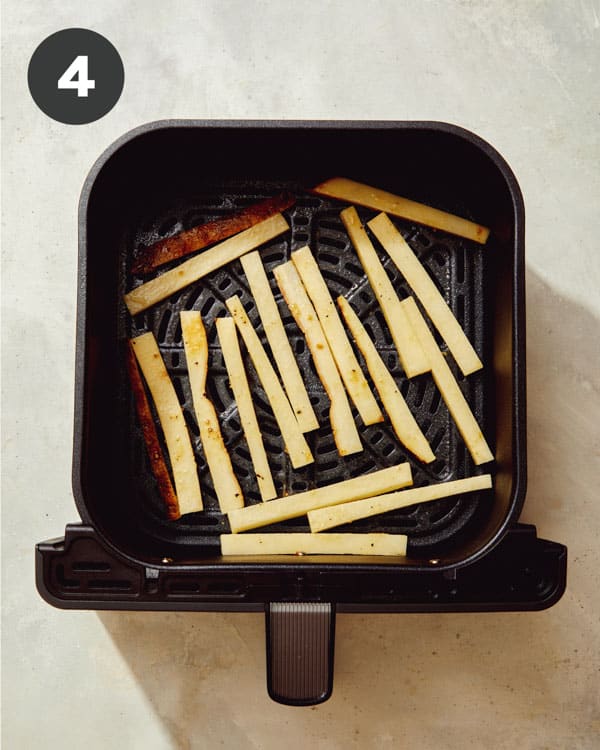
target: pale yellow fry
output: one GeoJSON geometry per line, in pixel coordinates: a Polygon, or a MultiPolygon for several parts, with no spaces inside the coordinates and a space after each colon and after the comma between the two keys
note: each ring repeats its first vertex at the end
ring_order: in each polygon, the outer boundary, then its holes
{"type": "Polygon", "coordinates": [[[468,375],[482,368],[482,363],[466,335],[430,276],[401,234],[385,214],[380,214],[368,223],[368,225],[421,302],[431,320],[445,341],[449,349],[464,375],[468,375]]]}
{"type": "Polygon", "coordinates": [[[229,454],[224,443],[216,411],[212,403],[206,394],[206,381],[208,370],[208,344],[204,324],[198,311],[185,311],[180,313],[183,340],[193,404],[200,433],[200,438],[221,511],[226,512],[231,509],[244,507],[244,500],[242,490],[235,475],[229,454]]]}
{"type": "Polygon", "coordinates": [[[135,288],[123,297],[131,315],[135,315],[166,298],[203,277],[288,230],[289,226],[281,213],[275,215],[236,235],[165,272],[154,279],[135,288]]]}
{"type": "Polygon", "coordinates": [[[394,379],[385,365],[375,346],[361,322],[347,300],[340,296],[337,301],[346,322],[359,349],[362,353],[373,381],[392,424],[395,434],[402,443],[423,462],[428,463],[434,461],[435,457],[427,440],[411,412],[394,379]]]}
{"type": "Polygon", "coordinates": [[[329,555],[406,555],[407,539],[406,535],[377,533],[355,534],[333,533],[327,534],[295,533],[281,533],[251,534],[220,535],[221,549],[223,555],[283,555],[306,554],[329,555]]]}
{"type": "Polygon", "coordinates": [[[318,420],[314,411],[288,338],[259,253],[256,251],[243,256],[240,260],[261,319],[266,337],[277,365],[281,380],[301,430],[305,433],[319,428],[318,420]]]}
{"type": "Polygon", "coordinates": [[[314,460],[307,442],[294,414],[284,390],[255,330],[252,325],[238,296],[234,296],[226,300],[226,304],[235,322],[239,332],[245,344],[258,376],[263,386],[280,429],[293,468],[299,468],[313,462],[314,460]]]}
{"type": "Polygon", "coordinates": [[[330,400],[329,418],[335,443],[339,454],[343,456],[362,451],[363,449],[344,386],[319,320],[298,274],[292,262],[288,262],[277,266],[274,270],[275,277],[285,300],[298,326],[304,335],[321,381],[330,400]]]}
{"type": "Polygon", "coordinates": [[[179,508],[181,515],[202,510],[203,506],[196,462],[190,438],[181,407],[171,380],[165,366],[156,341],[152,332],[148,332],[131,340],[133,349],[153,399],[164,436],[170,460],[179,508]]]}
{"type": "Polygon", "coordinates": [[[404,308],[430,362],[433,378],[467,446],[476,465],[492,461],[494,457],[472,412],[446,361],[413,298],[409,297],[401,303],[404,308]]]}
{"type": "Polygon", "coordinates": [[[313,304],[324,333],[344,384],[365,425],[369,425],[383,421],[383,415],[356,358],[324,278],[309,247],[305,246],[291,254],[292,260],[301,278],[303,284],[313,304]]]}
{"type": "Polygon", "coordinates": [[[311,532],[317,532],[361,519],[420,503],[432,501],[448,497],[491,488],[492,480],[490,474],[480,476],[440,483],[418,488],[409,489],[359,500],[334,507],[326,507],[309,512],[308,516],[311,532]]]}
{"type": "Polygon", "coordinates": [[[489,229],[476,223],[454,215],[364,184],[343,178],[333,178],[314,188],[313,192],[319,194],[382,211],[395,216],[445,231],[452,234],[470,239],[484,245],[490,233],[489,229]]]}
{"type": "Polygon", "coordinates": [[[215,321],[222,352],[231,388],[236,402],[241,423],[249,450],[262,500],[266,501],[276,497],[276,492],[253,402],[246,374],[233,319],[229,318],[219,318],[215,321]]]}
{"type": "Polygon", "coordinates": [[[230,511],[228,516],[232,533],[249,530],[303,515],[312,510],[327,506],[335,505],[396,490],[412,484],[411,468],[407,462],[399,465],[380,470],[354,478],[304,492],[276,499],[266,503],[248,506],[242,509],[230,511]]]}
{"type": "Polygon", "coordinates": [[[341,212],[340,216],[360,260],[384,316],[389,329],[401,363],[407,377],[411,378],[429,370],[428,362],[416,336],[412,329],[389,278],[366,232],[354,207],[350,207],[341,212]]]}

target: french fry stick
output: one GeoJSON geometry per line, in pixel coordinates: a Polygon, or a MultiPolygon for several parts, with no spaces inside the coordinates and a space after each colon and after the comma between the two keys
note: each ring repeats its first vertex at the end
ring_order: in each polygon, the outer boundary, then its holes
{"type": "Polygon", "coordinates": [[[300,468],[314,461],[312,454],[274,369],[244,309],[239,297],[235,296],[226,300],[226,305],[234,320],[258,375],[262,383],[281,432],[293,468],[300,468]]]}
{"type": "Polygon", "coordinates": [[[238,341],[235,324],[231,317],[226,318],[220,317],[215,321],[222,352],[230,383],[237,406],[241,424],[243,429],[253,465],[261,497],[263,501],[269,500],[277,496],[253,402],[238,341]]]}
{"type": "Polygon", "coordinates": [[[244,256],[240,260],[259,313],[265,334],[278,368],[281,380],[301,430],[307,432],[318,429],[319,425],[288,338],[259,253],[255,251],[244,256]]]}
{"type": "Polygon", "coordinates": [[[434,338],[418,308],[413,298],[407,298],[402,304],[429,360],[434,380],[467,446],[476,465],[486,463],[494,459],[483,434],[462,392],[434,338]]]}
{"type": "Polygon", "coordinates": [[[182,311],[180,316],[184,346],[193,403],[200,434],[200,438],[221,511],[226,512],[231,509],[244,507],[244,500],[241,488],[235,475],[229,454],[224,443],[217,415],[214,406],[206,394],[206,382],[208,371],[208,344],[205,329],[199,311],[182,311]]]}
{"type": "Polygon", "coordinates": [[[389,278],[353,206],[341,212],[340,216],[360,260],[384,316],[389,329],[401,363],[407,377],[410,378],[428,371],[428,363],[417,338],[412,329],[389,278]]]}
{"type": "Polygon", "coordinates": [[[464,375],[468,375],[482,368],[482,363],[459,323],[426,270],[400,233],[385,214],[380,214],[367,224],[368,225],[421,302],[431,320],[445,341],[451,353],[464,375]]]}
{"type": "Polygon", "coordinates": [[[484,245],[488,238],[490,230],[485,227],[468,220],[367,185],[344,178],[337,177],[326,181],[314,188],[312,192],[387,213],[402,218],[445,231],[452,234],[470,239],[484,245]]]}
{"type": "Polygon", "coordinates": [[[369,425],[383,421],[383,415],[355,356],[332,298],[318,265],[309,247],[305,246],[290,255],[313,305],[346,389],[365,425],[369,425]]]}
{"type": "Polygon", "coordinates": [[[282,555],[307,554],[330,555],[406,555],[407,539],[406,535],[377,533],[363,534],[348,534],[340,533],[322,534],[300,533],[269,533],[265,534],[225,534],[220,537],[222,555],[282,555]]]}
{"type": "Polygon", "coordinates": [[[153,399],[166,442],[171,464],[180,513],[182,515],[202,510],[203,506],[196,463],[190,438],[181,407],[174,388],[165,366],[156,341],[151,331],[130,340],[131,344],[153,399]]]}
{"type": "Polygon", "coordinates": [[[293,205],[295,199],[289,194],[280,194],[225,217],[196,226],[165,239],[160,240],[142,250],[132,264],[132,272],[138,274],[145,274],[169,262],[186,256],[247,229],[269,217],[286,209],[293,205]]]}
{"type": "Polygon", "coordinates": [[[329,417],[336,446],[339,454],[343,456],[362,451],[363,449],[344,386],[316,313],[292,261],[277,266],[274,270],[275,277],[285,300],[299,328],[304,334],[319,376],[331,403],[329,417]]]}
{"type": "Polygon", "coordinates": [[[311,530],[314,533],[354,521],[416,504],[490,488],[492,484],[491,476],[487,474],[480,476],[440,483],[417,488],[413,488],[378,496],[362,499],[336,506],[320,508],[309,512],[308,517],[311,530]]]}
{"type": "Polygon", "coordinates": [[[180,516],[178,500],[169,474],[160,442],[144,387],[142,379],[132,345],[128,342],[126,353],[126,363],[134,397],[135,405],[139,423],[143,434],[152,472],[155,477],[161,497],[165,505],[168,517],[172,520],[177,520],[180,516]]]}
{"type": "Polygon", "coordinates": [[[247,506],[242,509],[230,511],[228,517],[232,533],[249,530],[303,515],[315,509],[347,502],[392,491],[412,484],[412,473],[408,462],[399,465],[376,471],[351,479],[273,500],[269,502],[247,506]]]}
{"type": "Polygon", "coordinates": [[[131,316],[137,314],[177,292],[208,274],[258,247],[289,229],[287,222],[281,214],[275,214],[269,218],[167,271],[125,294],[124,299],[131,316]]]}
{"type": "Polygon", "coordinates": [[[347,300],[340,296],[337,301],[340,309],[358,347],[362,353],[373,381],[379,393],[381,400],[388,415],[395,433],[399,440],[415,455],[423,462],[430,463],[436,459],[426,438],[408,407],[405,400],[363,325],[347,300]]]}

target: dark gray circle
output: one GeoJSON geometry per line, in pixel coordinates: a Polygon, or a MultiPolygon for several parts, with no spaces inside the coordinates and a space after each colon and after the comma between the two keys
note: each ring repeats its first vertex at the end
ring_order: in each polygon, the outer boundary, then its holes
{"type": "Polygon", "coordinates": [[[57,121],[68,124],[83,124],[95,121],[111,110],[120,97],[124,83],[124,70],[121,58],[113,45],[103,36],[91,30],[79,28],[72,28],[59,31],[46,38],[36,49],[30,61],[28,71],[28,83],[31,94],[38,107],[47,115],[57,121]],[[90,83],[86,84],[85,67],[87,65],[87,79],[90,83]],[[78,88],[64,88],[66,82],[66,86],[74,86],[78,88]],[[64,75],[72,65],[71,72],[64,75]],[[61,86],[58,81],[63,78],[61,86]]]}

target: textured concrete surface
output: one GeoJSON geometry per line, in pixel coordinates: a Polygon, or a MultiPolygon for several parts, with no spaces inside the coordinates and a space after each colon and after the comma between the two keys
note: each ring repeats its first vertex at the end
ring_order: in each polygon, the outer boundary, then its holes
{"type": "Polygon", "coordinates": [[[98,2],[7,0],[3,6],[3,293],[2,297],[3,441],[3,741],[7,750],[35,747],[100,750],[110,746],[148,750],[224,748],[363,748],[589,750],[600,748],[600,597],[597,589],[599,505],[597,484],[600,447],[599,346],[600,125],[598,121],[600,6],[595,1],[329,2],[98,2]],[[537,523],[540,535],[567,543],[570,552],[569,589],[553,610],[535,614],[417,616],[339,616],[335,692],[330,702],[313,709],[286,708],[269,702],[264,687],[263,621],[259,615],[59,612],[40,601],[33,584],[33,544],[58,534],[76,515],[70,488],[76,274],[76,208],[80,187],[93,160],[117,135],[148,120],[175,117],[439,119],[466,126],[490,141],[510,162],[524,190],[527,213],[529,428],[529,491],[523,519],[537,523]],[[68,127],[48,120],[33,104],[26,87],[27,62],[38,43],[50,33],[69,26],[86,26],[107,35],[120,51],[127,71],[123,97],[112,112],[92,126],[68,127]]]}

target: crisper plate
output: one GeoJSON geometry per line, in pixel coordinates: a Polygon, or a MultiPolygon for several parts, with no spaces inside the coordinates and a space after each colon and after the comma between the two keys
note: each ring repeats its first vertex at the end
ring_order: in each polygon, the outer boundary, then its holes
{"type": "MultiPolygon", "coordinates": [[[[327,484],[410,460],[416,486],[492,471],[495,488],[393,512],[353,524],[352,529],[408,534],[409,556],[377,563],[414,567],[435,557],[443,565],[465,564],[498,542],[518,515],[525,493],[523,210],[519,189],[508,167],[492,148],[468,132],[440,123],[257,123],[175,121],[148,125],[118,141],[95,165],[83,191],[80,209],[80,267],[74,467],[74,494],[83,522],[92,524],[106,541],[127,555],[151,561],[167,557],[202,564],[236,564],[219,556],[218,535],[228,529],[226,517],[220,514],[199,443],[186,374],[179,319],[181,310],[199,309],[207,326],[210,345],[208,392],[218,412],[225,440],[248,503],[259,502],[256,483],[215,336],[214,319],[226,313],[224,299],[238,293],[264,342],[264,335],[238,260],[132,319],[125,307],[122,295],[148,278],[131,275],[132,262],[143,246],[202,222],[221,217],[285,190],[294,194],[297,202],[285,213],[292,230],[259,250],[269,272],[295,249],[310,244],[333,295],[343,294],[356,308],[435,451],[436,461],[427,467],[406,454],[387,423],[358,428],[366,450],[343,459],[336,452],[327,418],[328,402],[304,342],[279,294],[277,300],[322,427],[307,436],[316,461],[304,469],[292,471],[265,395],[249,362],[249,374],[279,496],[327,484]],[[310,194],[311,187],[334,175],[346,176],[474,220],[491,228],[491,237],[484,246],[407,222],[394,220],[432,276],[484,363],[483,370],[463,379],[449,356],[448,360],[497,458],[495,464],[475,468],[430,376],[404,379],[383,318],[338,215],[345,204],[310,194]],[[166,519],[137,423],[122,351],[128,338],[148,330],[155,334],[184,409],[198,458],[205,510],[172,523],[166,519]]],[[[410,293],[393,264],[374,240],[399,296],[410,293]]],[[[268,527],[268,531],[307,529],[305,517],[268,527]]],[[[358,209],[363,221],[377,212],[358,209]]]]}
{"type": "MultiPolygon", "coordinates": [[[[284,213],[292,230],[259,249],[321,428],[306,436],[316,461],[309,466],[294,471],[283,448],[282,438],[265,394],[251,364],[247,370],[278,496],[326,485],[407,461],[411,463],[415,487],[489,471],[489,466],[476,469],[430,375],[405,379],[385,321],[339,216],[343,203],[309,195],[298,182],[204,185],[202,192],[137,218],[124,242],[122,274],[127,290],[149,278],[131,276],[130,267],[139,248],[194,225],[219,218],[284,190],[296,195],[296,204],[284,213]],[[312,248],[333,297],[343,295],[353,304],[432,446],[437,460],[429,466],[418,461],[399,443],[388,420],[366,428],[353,410],[365,451],[343,458],[338,455],[328,418],[329,402],[303,339],[269,271],[290,257],[290,252],[307,244],[312,248]]],[[[183,408],[198,459],[205,511],[182,517],[178,522],[168,521],[149,466],[124,368],[120,373],[123,380],[121,451],[130,458],[131,509],[149,534],[170,541],[216,546],[218,534],[228,530],[227,519],[220,512],[200,442],[187,376],[179,315],[182,310],[200,310],[208,332],[210,350],[207,391],[219,415],[224,439],[248,504],[261,502],[251,462],[216,336],[215,318],[227,314],[224,300],[233,295],[240,297],[251,320],[268,349],[263,329],[239,261],[235,261],[132,319],[125,310],[120,318],[122,338],[152,331],[156,337],[183,408]]],[[[483,298],[485,262],[489,247],[399,220],[394,221],[428,270],[484,362],[484,369],[464,379],[451,360],[451,366],[480,424],[486,428],[493,384],[484,344],[489,325],[483,298]]],[[[412,554],[428,550],[464,532],[489,503],[489,492],[477,492],[390,512],[352,524],[352,531],[400,533],[409,535],[412,554]]],[[[374,239],[387,272],[401,299],[412,293],[400,273],[374,239]]],[[[310,531],[305,516],[268,527],[269,531],[310,531]]],[[[358,209],[364,222],[376,214],[372,210],[358,209]]]]}

